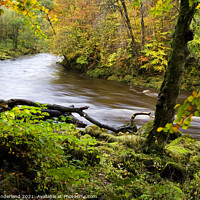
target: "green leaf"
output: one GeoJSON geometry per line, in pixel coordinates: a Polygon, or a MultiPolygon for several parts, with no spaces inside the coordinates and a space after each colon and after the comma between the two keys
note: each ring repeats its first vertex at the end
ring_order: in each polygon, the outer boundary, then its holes
{"type": "Polygon", "coordinates": [[[15,113],[14,112],[10,112],[9,114],[13,120],[14,118],[15,120],[15,113]]]}
{"type": "Polygon", "coordinates": [[[39,140],[43,145],[44,141],[44,140],[40,138],[39,137],[39,140]]]}
{"type": "Polygon", "coordinates": [[[162,130],[165,132],[168,132],[169,130],[170,129],[166,127],[162,130]]]}
{"type": "Polygon", "coordinates": [[[0,9],[0,16],[2,13],[3,15],[5,11],[2,9],[0,9]]]}
{"type": "Polygon", "coordinates": [[[80,64],[88,64],[87,57],[83,56],[81,56],[77,58],[76,62],[80,64]]]}
{"type": "Polygon", "coordinates": [[[192,96],[190,96],[186,99],[190,102],[192,102],[194,99],[194,97],[192,96]]]}
{"type": "Polygon", "coordinates": [[[190,126],[184,125],[180,128],[185,129],[186,129],[190,126]]]}
{"type": "Polygon", "coordinates": [[[164,126],[169,129],[172,127],[172,124],[170,123],[168,123],[164,126]]]}
{"type": "Polygon", "coordinates": [[[188,118],[184,120],[184,125],[190,126],[190,122],[191,122],[190,118],[188,118]]]}
{"type": "Polygon", "coordinates": [[[134,7],[138,6],[136,7],[138,7],[142,6],[140,4],[140,0],[134,0],[132,5],[131,8],[134,9],[134,7]]]}
{"type": "Polygon", "coordinates": [[[200,115],[200,111],[195,111],[194,115],[196,116],[194,117],[199,117],[200,115]]]}

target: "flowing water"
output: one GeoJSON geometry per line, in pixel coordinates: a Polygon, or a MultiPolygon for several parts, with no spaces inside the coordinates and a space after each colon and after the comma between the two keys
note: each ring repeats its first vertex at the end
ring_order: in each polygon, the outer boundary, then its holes
{"type": "MultiPolygon", "coordinates": [[[[25,56],[12,60],[0,61],[0,99],[7,100],[13,98],[22,98],[43,103],[52,103],[67,106],[73,105],[77,107],[85,106],[89,106],[89,109],[85,111],[95,119],[103,123],[117,127],[129,123],[131,115],[137,112],[150,112],[154,115],[155,106],[157,95],[157,90],[138,87],[130,87],[125,84],[99,79],[95,79],[84,76],[76,72],[68,71],[56,63],[60,58],[50,54],[36,54],[38,55],[25,56]]],[[[195,119],[191,128],[182,132],[188,133],[200,141],[200,132],[198,129],[198,119],[195,119]]],[[[136,121],[137,125],[140,126],[151,119],[147,116],[137,116],[136,121]]],[[[181,93],[179,100],[181,102],[190,94],[188,93],[181,93]]],[[[85,120],[81,118],[80,119],[88,124],[91,124],[85,120]]]]}

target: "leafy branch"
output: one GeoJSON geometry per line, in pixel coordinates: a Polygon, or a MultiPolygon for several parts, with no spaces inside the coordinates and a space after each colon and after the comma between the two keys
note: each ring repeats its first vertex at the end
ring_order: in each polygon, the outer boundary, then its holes
{"type": "Polygon", "coordinates": [[[193,120],[193,117],[200,117],[200,93],[198,93],[195,91],[194,91],[191,96],[188,97],[183,104],[183,105],[178,104],[174,107],[178,109],[176,117],[176,118],[174,121],[175,124],[169,123],[166,124],[165,127],[159,127],[157,130],[157,132],[161,132],[161,131],[173,133],[179,131],[179,128],[186,129],[190,127],[193,120]]]}

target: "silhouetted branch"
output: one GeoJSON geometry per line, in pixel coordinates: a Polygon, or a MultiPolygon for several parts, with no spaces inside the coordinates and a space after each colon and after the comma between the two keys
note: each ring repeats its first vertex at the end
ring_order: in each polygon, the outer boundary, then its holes
{"type": "Polygon", "coordinates": [[[0,111],[1,112],[5,111],[5,109],[10,110],[14,107],[18,105],[25,105],[37,107],[42,106],[46,106],[44,107],[46,108],[41,111],[48,112],[52,118],[55,117],[62,116],[60,115],[68,116],[72,116],[73,120],[73,122],[71,123],[77,124],[75,123],[79,124],[79,128],[81,123],[83,125],[80,127],[84,127],[87,125],[85,124],[70,114],[73,113],[77,113],[82,117],[94,124],[100,127],[100,128],[104,128],[112,131],[116,133],[124,131],[135,132],[137,131],[137,128],[134,122],[135,117],[139,115],[147,115],[152,118],[152,117],[151,113],[147,112],[137,113],[133,114],[130,121],[130,125],[122,127],[117,127],[117,128],[107,125],[103,124],[91,117],[86,113],[83,111],[86,110],[90,107],[86,106],[78,108],[72,107],[74,106],[67,107],[55,104],[43,104],[34,102],[29,100],[21,99],[11,99],[6,101],[0,99],[0,107],[2,108],[0,111]]]}

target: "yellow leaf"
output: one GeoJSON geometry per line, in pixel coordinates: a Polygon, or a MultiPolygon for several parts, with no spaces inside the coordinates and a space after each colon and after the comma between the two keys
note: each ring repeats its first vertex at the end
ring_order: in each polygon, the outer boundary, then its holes
{"type": "Polygon", "coordinates": [[[176,108],[180,106],[180,104],[176,104],[174,108],[176,108]]]}
{"type": "Polygon", "coordinates": [[[11,112],[10,115],[12,119],[15,119],[15,114],[11,112]]]}
{"type": "Polygon", "coordinates": [[[194,90],[192,94],[195,98],[196,97],[198,93],[195,91],[194,90]]]}
{"type": "Polygon", "coordinates": [[[44,11],[45,11],[45,7],[43,5],[40,9],[44,11]]]}
{"type": "Polygon", "coordinates": [[[21,110],[16,110],[17,113],[21,114],[21,110]]]}
{"type": "Polygon", "coordinates": [[[157,130],[157,132],[161,132],[163,129],[163,127],[159,127],[157,130]]]}
{"type": "Polygon", "coordinates": [[[193,91],[192,96],[195,98],[200,98],[200,93],[198,93],[195,91],[193,91]]]}
{"type": "Polygon", "coordinates": [[[197,4],[199,5],[195,8],[198,9],[200,8],[200,4],[197,4]]]}
{"type": "Polygon", "coordinates": [[[32,0],[32,3],[35,4],[37,3],[37,0],[32,0]]]}
{"type": "Polygon", "coordinates": [[[49,10],[50,9],[45,9],[45,13],[48,14],[49,10]]]}

